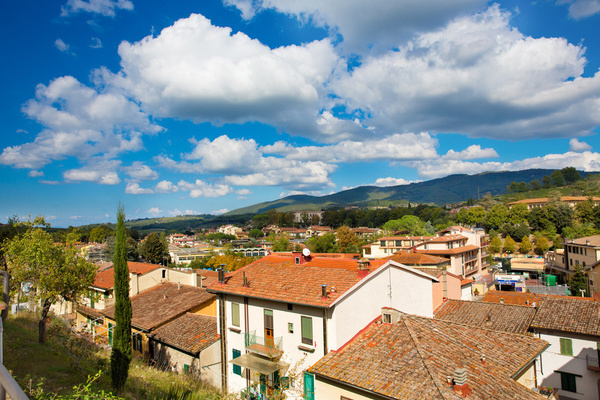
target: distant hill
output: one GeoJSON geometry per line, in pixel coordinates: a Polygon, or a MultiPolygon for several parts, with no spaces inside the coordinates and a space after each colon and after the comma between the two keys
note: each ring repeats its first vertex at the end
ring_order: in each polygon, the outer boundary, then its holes
{"type": "Polygon", "coordinates": [[[335,207],[358,206],[357,207],[398,205],[404,202],[444,204],[465,201],[471,198],[476,199],[489,192],[493,195],[498,195],[506,193],[506,188],[512,182],[529,182],[536,179],[541,180],[545,175],[549,175],[555,170],[549,169],[529,169],[520,171],[488,172],[473,175],[459,174],[417,183],[387,187],[363,186],[324,196],[295,195],[230,211],[225,215],[250,214],[263,213],[271,209],[283,212],[298,210],[318,210],[335,207]]]}

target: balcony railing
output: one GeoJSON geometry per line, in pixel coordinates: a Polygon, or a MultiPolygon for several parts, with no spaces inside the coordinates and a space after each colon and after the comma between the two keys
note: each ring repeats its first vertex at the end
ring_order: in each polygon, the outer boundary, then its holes
{"type": "Polygon", "coordinates": [[[593,371],[600,372],[600,366],[599,359],[596,357],[592,357],[588,355],[586,355],[586,359],[587,369],[593,371]]]}
{"type": "Polygon", "coordinates": [[[281,356],[283,353],[282,341],[282,337],[274,338],[267,338],[261,337],[256,335],[256,331],[245,332],[245,344],[246,350],[271,358],[275,358],[281,356]]]}

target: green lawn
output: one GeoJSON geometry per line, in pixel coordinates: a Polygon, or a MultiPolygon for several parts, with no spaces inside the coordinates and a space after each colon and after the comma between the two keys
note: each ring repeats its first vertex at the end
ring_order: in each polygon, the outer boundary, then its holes
{"type": "MultiPolygon", "coordinates": [[[[4,364],[31,399],[37,398],[35,393],[41,387],[46,394],[67,395],[72,394],[75,386],[86,383],[88,376],[93,376],[102,371],[100,378],[92,384],[92,391],[110,391],[109,350],[101,349],[70,333],[63,322],[57,319],[47,324],[47,342],[39,345],[37,320],[30,313],[22,312],[16,316],[10,316],[4,323],[4,364]]],[[[208,399],[220,399],[227,398],[215,389],[205,387],[199,382],[190,377],[157,370],[146,366],[142,360],[134,359],[130,367],[129,377],[122,396],[128,399],[179,399],[183,400],[208,399]]]]}

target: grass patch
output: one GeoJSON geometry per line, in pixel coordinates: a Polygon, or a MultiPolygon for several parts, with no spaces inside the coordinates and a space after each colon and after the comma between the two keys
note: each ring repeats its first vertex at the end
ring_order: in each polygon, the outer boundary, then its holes
{"type": "MultiPolygon", "coordinates": [[[[94,377],[100,370],[102,375],[89,386],[92,392],[111,392],[109,363],[110,351],[96,346],[72,333],[67,325],[61,320],[55,317],[47,326],[47,339],[45,344],[39,344],[37,319],[32,313],[22,312],[15,316],[10,316],[4,323],[4,364],[25,392],[32,399],[53,399],[57,396],[69,396],[76,392],[75,387],[86,383],[89,376],[94,377]]],[[[207,386],[193,377],[160,371],[146,366],[142,359],[134,359],[130,366],[129,377],[121,396],[126,399],[189,400],[235,399],[235,397],[221,394],[218,390],[207,386]]]]}

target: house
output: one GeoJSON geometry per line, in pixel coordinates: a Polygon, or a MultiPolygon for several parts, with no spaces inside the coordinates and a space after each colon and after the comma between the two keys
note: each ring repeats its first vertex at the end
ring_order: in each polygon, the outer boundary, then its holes
{"type": "MultiPolygon", "coordinates": [[[[507,203],[509,209],[518,204],[525,204],[530,211],[535,208],[540,208],[548,204],[548,198],[535,198],[531,199],[525,199],[513,202],[507,203]]],[[[570,207],[574,208],[576,204],[587,201],[591,198],[590,197],[580,196],[562,196],[559,201],[568,204],[570,207]]],[[[596,207],[600,203],[600,197],[591,197],[592,201],[596,207]]]]}
{"type": "Polygon", "coordinates": [[[531,389],[536,388],[535,369],[536,360],[546,347],[548,343],[535,337],[466,326],[456,323],[406,314],[384,309],[381,317],[369,324],[355,337],[337,351],[332,351],[307,370],[304,376],[305,398],[309,400],[320,399],[420,399],[473,399],[540,400],[548,398],[531,389]]]}
{"type": "Polygon", "coordinates": [[[530,327],[536,336],[548,342],[551,346],[542,356],[537,369],[537,373],[543,386],[559,388],[560,399],[600,399],[600,366],[598,362],[600,345],[600,303],[590,298],[584,298],[560,296],[544,296],[530,327]]]}
{"type": "Polygon", "coordinates": [[[401,250],[410,250],[419,244],[431,238],[431,236],[391,236],[387,237],[382,237],[375,242],[365,246],[363,246],[363,257],[367,259],[377,259],[389,256],[401,250]]]}
{"type": "Polygon", "coordinates": [[[448,300],[439,308],[435,311],[434,318],[460,324],[497,331],[522,334],[526,334],[536,313],[535,309],[529,306],[511,305],[478,301],[448,300]]]}
{"type": "Polygon", "coordinates": [[[447,268],[450,263],[449,259],[420,253],[400,251],[391,256],[384,258],[411,267],[435,277],[439,282],[433,283],[433,310],[437,309],[445,299],[461,299],[463,295],[461,286],[462,280],[460,276],[447,272],[447,268]]]}
{"type": "Polygon", "coordinates": [[[383,232],[382,229],[378,228],[358,227],[356,228],[350,228],[351,232],[355,234],[359,239],[368,239],[381,234],[383,232]]]}
{"type": "Polygon", "coordinates": [[[584,273],[588,276],[588,286],[590,295],[594,297],[596,301],[600,301],[600,261],[596,262],[596,263],[589,265],[584,269],[584,273]]]}
{"type": "Polygon", "coordinates": [[[565,240],[562,251],[550,252],[545,253],[545,259],[546,269],[553,273],[559,273],[566,282],[574,272],[579,268],[584,269],[588,266],[598,263],[600,260],[600,234],[576,239],[565,240]]]}
{"type": "MultiPolygon", "coordinates": [[[[215,296],[209,293],[203,288],[167,282],[155,286],[131,297],[132,315],[131,323],[133,336],[132,343],[134,352],[141,356],[152,359],[157,355],[149,340],[149,335],[162,326],[189,312],[195,314],[217,317],[215,296]]],[[[104,326],[109,345],[112,345],[112,333],[115,322],[115,307],[111,306],[99,312],[104,316],[104,326]]]]}
{"type": "Polygon", "coordinates": [[[264,257],[226,276],[222,275],[219,281],[209,286],[208,290],[218,296],[219,330],[222,342],[222,387],[236,393],[248,390],[258,390],[270,396],[283,384],[289,396],[298,394],[300,382],[289,378],[288,371],[299,371],[313,364],[330,351],[339,348],[366,325],[379,315],[382,306],[392,307],[409,313],[426,316],[433,316],[432,286],[438,279],[420,271],[389,260],[361,261],[341,255],[316,254],[304,253],[279,253],[264,257]]]}
{"type": "Polygon", "coordinates": [[[229,235],[237,236],[239,234],[243,231],[242,228],[236,227],[232,225],[226,225],[218,228],[217,231],[224,234],[229,235]]]}
{"type": "Polygon", "coordinates": [[[331,228],[327,226],[320,226],[314,225],[306,229],[305,236],[306,238],[310,238],[318,236],[322,236],[328,233],[332,232],[331,228]]]}
{"type": "Polygon", "coordinates": [[[188,373],[202,378],[204,382],[216,387],[220,387],[220,366],[214,363],[220,361],[220,338],[217,332],[217,317],[190,313],[189,312],[161,326],[148,335],[153,351],[152,363],[160,369],[170,369],[182,373],[188,373]]]}
{"type": "MultiPolygon", "coordinates": [[[[113,266],[97,271],[93,284],[89,288],[88,295],[81,298],[79,303],[76,307],[76,329],[89,332],[94,339],[96,335],[106,336],[106,326],[101,310],[114,305],[114,270],[113,266]]],[[[130,296],[134,296],[158,284],[165,282],[171,282],[196,286],[202,286],[203,276],[199,275],[197,271],[183,271],[165,267],[161,265],[128,261],[130,284],[130,296]]]]}
{"type": "Polygon", "coordinates": [[[294,214],[294,222],[299,223],[303,223],[306,221],[310,222],[316,220],[318,224],[320,222],[322,217],[323,211],[305,210],[303,211],[295,211],[294,214]]]}

